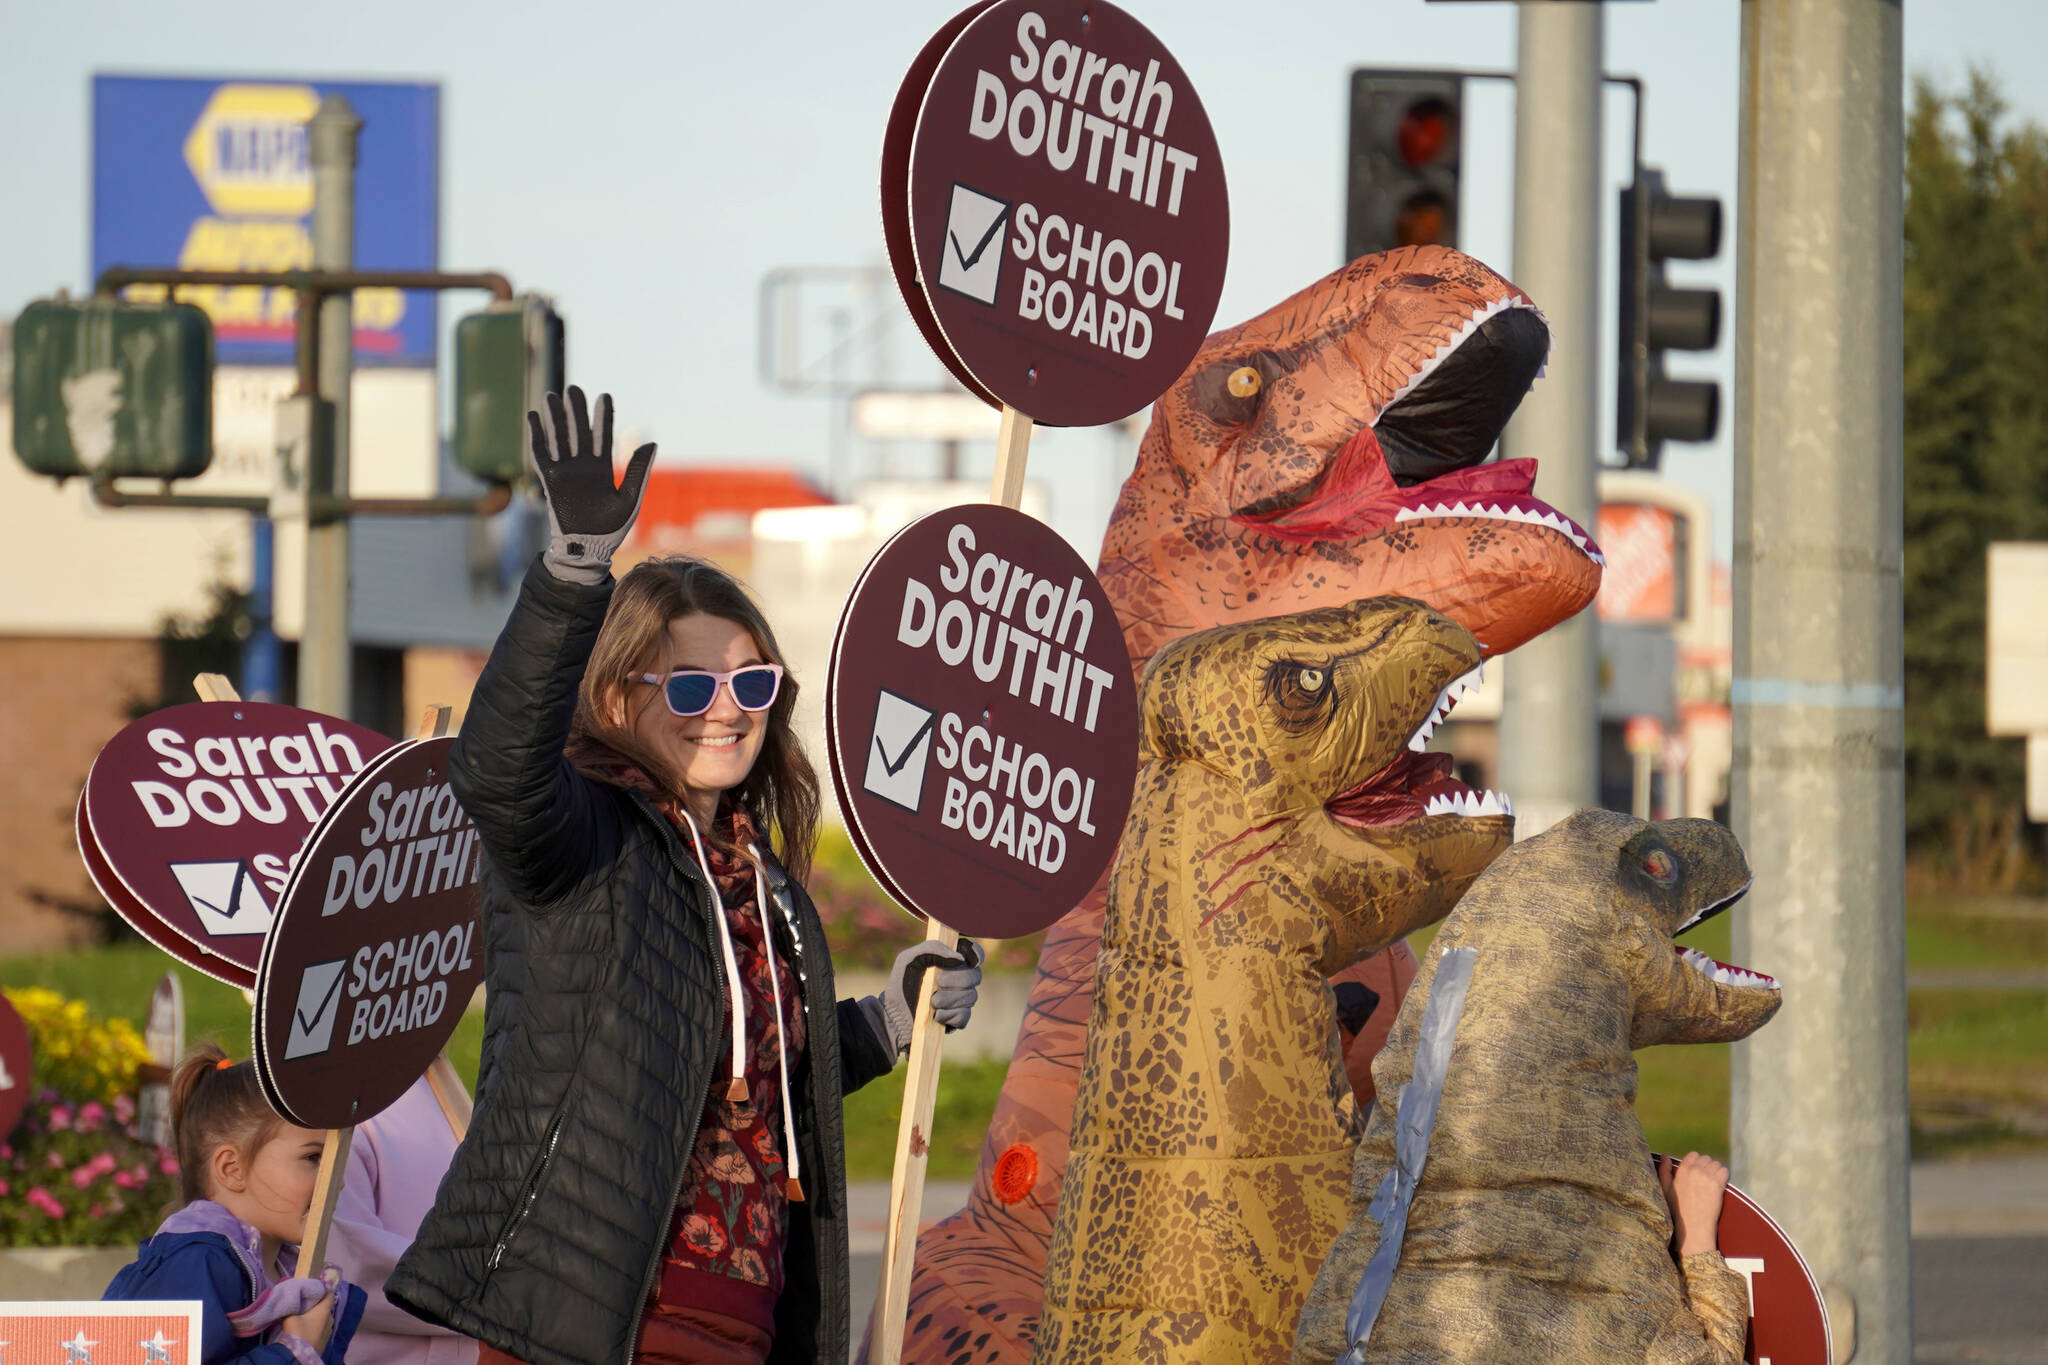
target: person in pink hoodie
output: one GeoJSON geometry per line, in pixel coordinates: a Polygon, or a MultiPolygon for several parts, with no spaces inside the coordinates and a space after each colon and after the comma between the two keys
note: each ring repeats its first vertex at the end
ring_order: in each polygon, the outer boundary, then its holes
{"type": "Polygon", "coordinates": [[[476,1365],[478,1343],[407,1313],[388,1302],[382,1287],[396,1262],[414,1240],[459,1142],[427,1079],[423,1077],[385,1111],[357,1126],[350,1152],[347,1175],[333,1219],[329,1254],[367,1294],[367,1305],[348,1351],[348,1365],[476,1365]]]}

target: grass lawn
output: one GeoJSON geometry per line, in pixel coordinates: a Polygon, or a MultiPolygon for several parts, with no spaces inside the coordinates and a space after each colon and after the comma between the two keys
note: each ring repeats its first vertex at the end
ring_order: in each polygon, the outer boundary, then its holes
{"type": "MultiPolygon", "coordinates": [[[[1938,1155],[2013,1146],[2048,1146],[2048,990],[1940,989],[1909,993],[1909,1067],[1915,1154],[1938,1155]]],[[[88,1001],[96,1012],[125,1015],[139,1025],[155,980],[168,968],[185,980],[188,1043],[212,1037],[238,1058],[249,1055],[249,1011],[239,992],[173,963],[147,945],[132,944],[96,951],[0,960],[0,984],[47,986],[88,1001]]],[[[1908,967],[1957,971],[1975,968],[2048,971],[2048,901],[1916,899],[1907,906],[1908,967]]],[[[1653,1148],[1727,1153],[1728,1047],[1704,1045],[1655,1047],[1639,1053],[1639,1110],[1653,1148]]],[[[942,1076],[929,1173],[934,1180],[970,1177],[1005,1073],[1003,1061],[948,1067],[942,1076]]],[[[901,1069],[847,1099],[849,1176],[857,1180],[886,1180],[890,1174],[903,1085],[901,1069]]],[[[467,1012],[447,1046],[450,1057],[473,1086],[481,1040],[481,1011],[467,1012]]],[[[1728,961],[1729,921],[1723,916],[1687,936],[1687,942],[1728,961]]],[[[1422,952],[1432,934],[1425,930],[1410,941],[1422,952]]]]}

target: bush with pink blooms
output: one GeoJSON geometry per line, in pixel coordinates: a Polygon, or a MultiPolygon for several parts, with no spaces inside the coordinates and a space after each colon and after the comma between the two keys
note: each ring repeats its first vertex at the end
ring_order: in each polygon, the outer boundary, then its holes
{"type": "Polygon", "coordinates": [[[13,1132],[0,1135],[0,1247],[77,1245],[130,1247],[152,1233],[179,1189],[174,1154],[140,1138],[133,1094],[138,1063],[148,1057],[127,1021],[94,1019],[81,1004],[45,990],[9,990],[8,995],[28,1024],[36,1055],[35,1094],[13,1132]]]}

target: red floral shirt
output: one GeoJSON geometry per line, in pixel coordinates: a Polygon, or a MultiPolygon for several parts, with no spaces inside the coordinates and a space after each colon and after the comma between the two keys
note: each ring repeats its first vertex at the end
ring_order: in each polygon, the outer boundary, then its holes
{"type": "MultiPolygon", "coordinates": [[[[728,1101],[729,1052],[716,1056],[697,1137],[672,1225],[671,1243],[658,1290],[658,1307],[691,1305],[737,1317],[773,1331],[773,1307],[785,1283],[782,1257],[788,1217],[780,1045],[786,1038],[788,1071],[794,1077],[807,1039],[802,987],[795,971],[770,947],[751,863],[706,849],[724,906],[743,992],[747,1048],[744,1063],[748,1100],[728,1101]],[[778,977],[782,1007],[778,1018],[774,989],[778,977]]],[[[741,849],[757,838],[744,813],[732,816],[732,840],[741,849]]],[[[678,821],[687,844],[690,830],[678,821]]]]}

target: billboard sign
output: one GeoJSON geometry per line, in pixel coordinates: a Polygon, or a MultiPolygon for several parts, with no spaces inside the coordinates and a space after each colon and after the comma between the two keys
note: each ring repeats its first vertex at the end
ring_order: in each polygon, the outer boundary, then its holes
{"type": "MultiPolygon", "coordinates": [[[[313,187],[306,124],[330,91],[344,96],[362,121],[356,178],[355,263],[360,269],[429,270],[438,268],[439,88],[432,84],[100,76],[93,81],[92,273],[116,265],[225,270],[285,270],[311,267],[313,187]]],[[[212,317],[220,365],[291,365],[296,297],[288,290],[196,285],[179,293],[212,317]]],[[[354,297],[356,364],[432,368],[437,338],[435,295],[424,291],[361,290],[354,297]]],[[[129,298],[163,297],[161,286],[135,286],[129,298]]]]}
{"type": "Polygon", "coordinates": [[[1614,624],[1665,625],[1687,618],[1691,609],[1686,594],[1689,557],[1687,517],[1672,508],[1648,503],[1604,502],[1597,511],[1596,537],[1607,558],[1595,607],[1601,621],[1614,624]]]}

